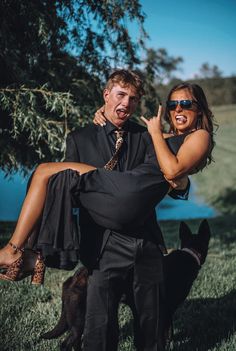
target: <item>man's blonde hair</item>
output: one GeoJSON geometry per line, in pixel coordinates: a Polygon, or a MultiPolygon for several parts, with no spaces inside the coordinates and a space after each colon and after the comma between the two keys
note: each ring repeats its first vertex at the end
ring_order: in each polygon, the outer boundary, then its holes
{"type": "Polygon", "coordinates": [[[140,99],[145,93],[143,85],[145,85],[144,84],[140,76],[136,73],[132,71],[123,69],[122,69],[114,71],[109,77],[105,88],[106,89],[111,90],[114,86],[116,84],[120,84],[120,85],[125,87],[127,86],[131,86],[135,88],[140,99]]]}

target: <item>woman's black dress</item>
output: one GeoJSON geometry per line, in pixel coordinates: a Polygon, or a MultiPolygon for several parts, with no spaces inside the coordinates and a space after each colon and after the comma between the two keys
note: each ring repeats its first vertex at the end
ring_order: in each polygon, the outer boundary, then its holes
{"type": "MultiPolygon", "coordinates": [[[[41,250],[43,254],[47,259],[47,265],[51,266],[72,269],[78,261],[79,253],[79,238],[78,231],[75,227],[76,222],[72,218],[72,211],[73,207],[79,207],[83,206],[89,213],[95,222],[102,227],[121,232],[129,230],[134,230],[141,226],[152,211],[168,192],[169,185],[161,172],[153,150],[153,154],[146,163],[142,164],[130,171],[121,172],[115,171],[109,171],[100,168],[94,171],[89,172],[80,176],[78,172],[70,170],[60,172],[50,178],[40,229],[36,240],[34,246],[41,250]],[[68,262],[74,262],[74,264],[68,264],[68,262]]],[[[183,142],[186,134],[166,139],[167,144],[175,155],[183,142]]]]}

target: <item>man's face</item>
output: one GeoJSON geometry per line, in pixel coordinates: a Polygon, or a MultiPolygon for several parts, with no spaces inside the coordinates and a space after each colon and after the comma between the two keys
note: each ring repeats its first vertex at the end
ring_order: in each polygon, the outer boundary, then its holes
{"type": "Polygon", "coordinates": [[[105,89],[103,95],[105,103],[105,115],[108,120],[113,124],[119,128],[123,125],[134,112],[139,102],[139,97],[136,90],[134,86],[123,86],[119,84],[115,84],[111,90],[105,89]]]}

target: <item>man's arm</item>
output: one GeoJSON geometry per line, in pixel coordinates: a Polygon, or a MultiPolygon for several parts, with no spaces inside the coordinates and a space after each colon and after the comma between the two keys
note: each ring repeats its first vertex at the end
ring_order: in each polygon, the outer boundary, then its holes
{"type": "Polygon", "coordinates": [[[181,178],[176,181],[169,181],[170,185],[174,188],[167,194],[174,199],[184,200],[188,200],[189,193],[190,187],[190,181],[188,177],[186,176],[181,178]]]}

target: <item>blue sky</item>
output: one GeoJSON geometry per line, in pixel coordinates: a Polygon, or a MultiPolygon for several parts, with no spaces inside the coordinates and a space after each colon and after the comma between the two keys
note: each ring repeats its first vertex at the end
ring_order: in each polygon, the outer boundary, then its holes
{"type": "Polygon", "coordinates": [[[150,37],[147,43],[147,47],[157,48],[163,47],[167,49],[169,55],[174,56],[182,56],[185,61],[181,65],[182,71],[176,72],[176,75],[184,79],[192,78],[199,70],[202,63],[207,62],[211,65],[217,65],[222,72],[224,76],[236,75],[236,0],[181,0],[177,1],[173,0],[140,0],[143,10],[146,15],[145,28],[150,37]]]}

